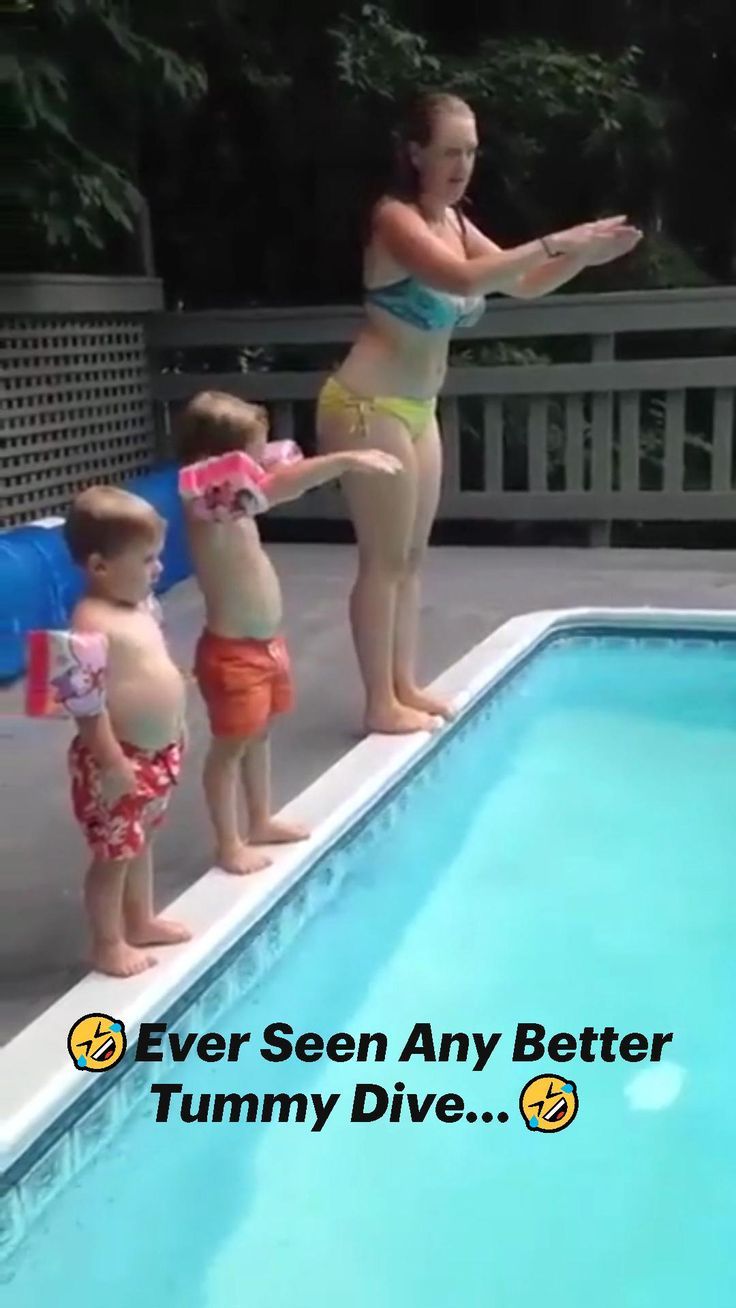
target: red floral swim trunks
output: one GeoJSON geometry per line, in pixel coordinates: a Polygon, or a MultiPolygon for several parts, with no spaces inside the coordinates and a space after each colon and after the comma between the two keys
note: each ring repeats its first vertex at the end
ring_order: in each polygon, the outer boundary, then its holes
{"type": "Polygon", "coordinates": [[[107,803],[102,794],[100,769],[90,751],[75,737],[68,752],[73,811],[95,856],[106,861],[121,861],[136,857],[144,848],[151,831],[160,826],[167,810],[172,790],[179,778],[184,750],[182,742],[173,743],[158,751],[145,751],[123,742],[121,748],[134,767],[137,783],[135,793],[122,796],[112,804],[107,803]]]}

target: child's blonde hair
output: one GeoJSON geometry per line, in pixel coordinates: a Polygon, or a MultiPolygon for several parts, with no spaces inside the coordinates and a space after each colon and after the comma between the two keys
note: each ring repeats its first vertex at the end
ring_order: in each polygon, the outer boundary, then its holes
{"type": "Polygon", "coordinates": [[[157,543],[161,538],[165,528],[164,521],[147,501],[118,487],[93,485],[76,496],[70,508],[64,524],[64,534],[72,559],[83,567],[94,553],[104,558],[113,558],[133,543],[144,542],[157,543]]]}
{"type": "Polygon", "coordinates": [[[203,391],[194,396],[177,416],[175,426],[177,458],[183,466],[199,460],[245,449],[253,442],[268,435],[268,416],[264,407],[243,401],[232,395],[216,391],[203,391]]]}

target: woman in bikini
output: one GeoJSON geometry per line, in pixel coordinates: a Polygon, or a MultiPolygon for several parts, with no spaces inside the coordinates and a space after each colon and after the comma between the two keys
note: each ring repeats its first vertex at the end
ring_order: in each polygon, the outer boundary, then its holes
{"type": "Polygon", "coordinates": [[[369,732],[400,733],[431,729],[452,715],[452,707],[418,686],[415,669],[421,567],[439,500],[443,456],[436,414],[438,394],[445,380],[450,339],[456,326],[479,320],[488,294],[498,292],[525,299],[543,295],[567,282],[586,266],[608,262],[631,250],[642,236],[623,216],[585,224],[504,250],[480,232],[461,212],[460,205],[472,174],[478,143],[475,117],[468,105],[450,94],[420,96],[397,135],[395,183],[373,209],[364,260],[366,322],[345,361],[324,386],[318,401],[317,428],[319,452],[330,453],[371,444],[400,458],[405,474],[377,482],[346,475],[342,482],[358,543],[359,567],[349,606],[353,638],[365,690],[365,727],[369,732]]]}

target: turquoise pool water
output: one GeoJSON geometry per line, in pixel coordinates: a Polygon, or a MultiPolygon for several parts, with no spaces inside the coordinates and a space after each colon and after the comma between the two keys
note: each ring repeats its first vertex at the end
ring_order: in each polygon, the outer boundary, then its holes
{"type": "Polygon", "coordinates": [[[347,879],[332,905],[311,922],[261,985],[201,1029],[253,1033],[236,1063],[189,1061],[152,1079],[179,1080],[187,1092],[338,1094],[333,1112],[319,1133],[310,1108],[304,1123],[155,1123],[155,1096],[147,1097],[113,1142],[51,1206],[14,1260],[12,1279],[3,1288],[14,1308],[76,1308],[87,1301],[111,1308],[287,1308],[377,1308],[535,1308],[549,1302],[572,1308],[722,1308],[736,1300],[732,1246],[736,1220],[733,1011],[736,988],[736,646],[600,640],[550,645],[412,781],[393,829],[353,847],[347,879]],[[516,1026],[528,1022],[556,1032],[674,1033],[659,1062],[511,1060],[516,1026]],[[263,1028],[278,1021],[300,1032],[386,1033],[389,1053],[384,1061],[265,1062],[263,1028]],[[356,1084],[374,1083],[393,1093],[397,1081],[417,1095],[455,1093],[479,1121],[380,1121],[362,1125],[349,1120],[356,1084]],[[560,1134],[527,1130],[518,1108],[519,1093],[530,1077],[550,1071],[574,1081],[580,1098],[577,1118],[560,1134]],[[398,1054],[419,1021],[441,1032],[502,1033],[483,1072],[466,1062],[398,1062],[398,1054]]]}

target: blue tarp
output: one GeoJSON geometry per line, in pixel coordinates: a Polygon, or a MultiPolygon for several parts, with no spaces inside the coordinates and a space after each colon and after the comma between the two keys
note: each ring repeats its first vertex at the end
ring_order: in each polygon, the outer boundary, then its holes
{"type": "MultiPolygon", "coordinates": [[[[74,604],[81,591],[83,580],[81,572],[70,559],[61,527],[40,527],[31,525],[16,528],[0,535],[0,680],[13,680],[25,672],[25,641],[28,630],[63,628],[67,625],[74,604]]],[[[162,593],[190,575],[192,571],[185,533],[181,502],[178,495],[176,466],[168,466],[130,480],[125,488],[149,501],[167,523],[167,536],[162,558],[163,570],[156,592],[162,593]]]]}

